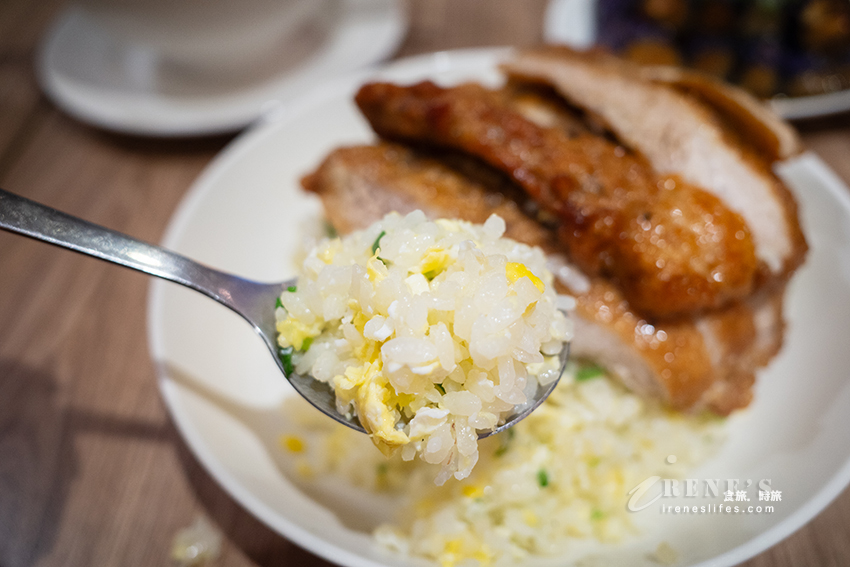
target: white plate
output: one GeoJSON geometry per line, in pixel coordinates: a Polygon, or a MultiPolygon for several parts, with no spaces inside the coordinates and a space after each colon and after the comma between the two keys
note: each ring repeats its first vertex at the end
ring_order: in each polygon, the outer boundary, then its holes
{"type": "MultiPolygon", "coordinates": [[[[759,377],[754,403],[728,420],[729,439],[719,454],[691,476],[696,479],[769,479],[782,496],[771,515],[662,516],[655,507],[634,514],[644,533],[619,546],[583,545],[580,553],[594,553],[603,564],[639,565],[662,540],[678,551],[681,565],[729,566],[757,554],[796,530],[826,506],[850,481],[850,381],[846,381],[850,360],[846,342],[850,329],[850,201],[846,186],[814,155],[806,155],[785,167],[783,173],[797,194],[811,250],[806,263],[790,285],[786,306],[788,330],[783,351],[759,377]]],[[[289,464],[276,442],[287,421],[279,410],[282,399],[293,394],[261,343],[238,317],[195,293],[157,280],[152,287],[149,312],[149,340],[160,374],[162,392],[176,424],[199,460],[234,498],[273,529],[322,557],[349,566],[414,565],[375,548],[366,528],[387,512],[387,503],[337,486],[308,490],[294,483],[285,472],[289,464]]],[[[399,62],[379,71],[347,77],[306,95],[235,141],[197,181],[171,222],[164,245],[216,267],[264,281],[282,280],[295,274],[290,260],[304,230],[314,230],[322,214],[317,200],[299,190],[298,180],[336,146],[368,141],[374,137],[352,102],[352,95],[364,80],[378,77],[404,82],[429,78],[448,84],[471,79],[494,85],[500,80],[494,64],[508,52],[486,50],[436,54],[399,62]]],[[[574,557],[561,556],[548,564],[565,564],[574,557]]]]}
{"type": "MultiPolygon", "coordinates": [[[[595,0],[551,0],[544,15],[544,41],[551,43],[560,43],[579,48],[587,48],[594,44],[596,35],[595,0]]],[[[843,112],[850,110],[850,89],[832,93],[799,97],[775,98],[768,101],[769,106],[782,117],[791,120],[809,118],[843,112]]]]}
{"type": "Polygon", "coordinates": [[[57,105],[76,118],[107,129],[124,133],[163,136],[205,135],[235,131],[255,121],[260,115],[281,102],[298,95],[316,83],[378,62],[392,54],[403,38],[407,28],[406,3],[402,0],[328,0],[325,7],[294,33],[290,43],[278,56],[255,67],[248,65],[225,76],[195,72],[159,61],[154,54],[128,45],[101,29],[86,13],[73,5],[63,11],[45,36],[38,55],[38,79],[43,89],[57,105]]]}

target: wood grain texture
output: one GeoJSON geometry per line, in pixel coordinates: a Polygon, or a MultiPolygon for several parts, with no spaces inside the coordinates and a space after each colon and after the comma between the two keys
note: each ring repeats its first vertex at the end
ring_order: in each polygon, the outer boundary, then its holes
{"type": "MultiPolygon", "coordinates": [[[[199,515],[208,516],[225,534],[224,550],[214,565],[232,567],[287,565],[328,565],[269,530],[228,497],[195,461],[172,425],[159,397],[145,337],[146,277],[0,231],[0,567],[67,567],[168,565],[172,536],[199,515]]],[[[149,241],[159,241],[169,218],[193,180],[230,139],[174,140],[137,139],[104,133],[66,117],[39,94],[32,65],[38,41],[62,2],[58,0],[1,0],[0,5],[0,186],[149,241]]],[[[411,29],[399,53],[407,55],[442,49],[496,45],[527,45],[539,42],[545,0],[415,0],[411,2],[411,29]]],[[[747,563],[751,567],[812,565],[841,566],[850,564],[850,492],[845,492],[822,514],[790,538],[747,563]]],[[[846,180],[850,180],[850,118],[804,124],[804,139],[846,180]]]]}

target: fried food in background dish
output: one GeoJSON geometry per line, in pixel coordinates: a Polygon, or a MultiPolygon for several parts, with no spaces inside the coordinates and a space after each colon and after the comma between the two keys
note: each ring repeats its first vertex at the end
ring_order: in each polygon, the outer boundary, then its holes
{"type": "Polygon", "coordinates": [[[850,58],[850,4],[845,0],[744,1],[731,0],[596,0],[596,43],[639,65],[674,65],[687,67],[735,83],[761,98],[784,96],[796,97],[836,92],[850,88],[848,65],[850,58]]]}
{"type": "Polygon", "coordinates": [[[721,307],[752,293],[757,264],[748,228],[743,219],[713,195],[672,175],[659,176],[643,158],[604,138],[586,133],[568,136],[560,128],[540,126],[513,108],[509,97],[474,84],[445,89],[428,82],[406,87],[383,83],[364,85],[355,100],[379,136],[463,151],[506,173],[538,204],[559,218],[559,237],[569,251],[570,258],[589,274],[610,277],[637,310],[655,317],[675,317],[721,307]]]}
{"type": "Polygon", "coordinates": [[[571,357],[592,359],[610,370],[631,389],[649,397],[657,397],[680,410],[707,408],[724,415],[749,403],[755,370],[767,363],[780,346],[782,337],[781,290],[759,295],[739,305],[685,321],[653,324],[633,310],[616,287],[600,278],[588,278],[562,256],[555,232],[535,220],[516,199],[521,197],[516,190],[485,171],[473,162],[458,156],[431,155],[396,144],[382,143],[372,146],[355,146],[334,150],[315,171],[303,179],[305,188],[320,195],[330,222],[343,233],[362,228],[391,211],[403,213],[420,209],[433,218],[453,216],[478,223],[494,212],[506,221],[508,237],[542,248],[553,260],[560,290],[576,297],[575,337],[571,345],[571,357]],[[476,179],[468,174],[477,170],[476,179]]]}

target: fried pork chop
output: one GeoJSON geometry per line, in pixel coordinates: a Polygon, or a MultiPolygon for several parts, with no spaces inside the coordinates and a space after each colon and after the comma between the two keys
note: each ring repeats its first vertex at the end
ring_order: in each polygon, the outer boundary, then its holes
{"type": "Polygon", "coordinates": [[[637,311],[652,317],[676,317],[721,307],[752,293],[757,263],[748,227],[741,216],[727,208],[717,197],[673,175],[661,176],[641,157],[604,138],[585,132],[566,133],[562,126],[545,127],[527,117],[510,96],[472,84],[446,89],[427,82],[407,87],[383,83],[364,85],[355,100],[377,133],[386,138],[455,149],[472,155],[510,176],[537,203],[560,219],[558,236],[569,252],[570,258],[588,274],[609,277],[637,311]]]}
{"type": "Polygon", "coordinates": [[[752,233],[756,256],[765,268],[763,278],[781,285],[803,261],[807,247],[798,219],[796,204],[790,192],[771,171],[772,161],[791,156],[801,148],[794,132],[743,92],[689,73],[661,68],[638,68],[602,52],[580,52],[559,46],[524,51],[502,66],[514,81],[548,84],[555,88],[567,101],[592,115],[606,126],[622,143],[645,156],[656,170],[663,174],[674,174],[713,193],[728,207],[742,216],[752,233]]]}
{"type": "Polygon", "coordinates": [[[592,359],[609,368],[627,386],[643,395],[657,397],[679,410],[707,408],[724,415],[749,403],[755,370],[766,364],[779,348],[782,339],[781,288],[752,297],[745,302],[691,320],[653,324],[635,312],[617,288],[599,277],[586,277],[560,257],[556,233],[527,215],[513,199],[512,188],[491,178],[480,181],[467,173],[476,166],[463,167],[464,174],[446,164],[458,161],[437,159],[393,143],[373,145],[342,148],[331,153],[315,172],[302,179],[304,187],[320,196],[330,221],[341,233],[363,228],[391,211],[405,213],[419,208],[432,217],[456,217],[481,224],[494,212],[505,218],[508,237],[543,248],[553,259],[560,289],[576,297],[576,333],[571,348],[572,356],[592,359]]]}

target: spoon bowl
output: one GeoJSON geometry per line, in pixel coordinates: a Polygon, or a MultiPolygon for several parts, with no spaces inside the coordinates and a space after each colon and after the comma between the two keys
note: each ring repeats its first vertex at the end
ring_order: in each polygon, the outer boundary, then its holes
{"type": "MultiPolygon", "coordinates": [[[[335,395],[329,384],[292,372],[286,372],[277,341],[275,305],[283,290],[296,284],[296,279],[275,283],[257,282],[210,268],[174,252],[139,240],[116,231],[100,226],[14,194],[0,188],[0,228],[94,257],[186,286],[207,296],[237,313],[250,324],[272,354],[280,371],[298,393],[323,413],[339,422],[360,432],[367,433],[356,416],[341,414],[336,407],[335,395]]],[[[509,428],[528,415],[544,401],[555,388],[568,359],[569,343],[560,352],[560,371],[558,379],[545,386],[538,387],[535,397],[522,406],[501,425],[493,430],[479,433],[480,439],[509,428]]]]}

